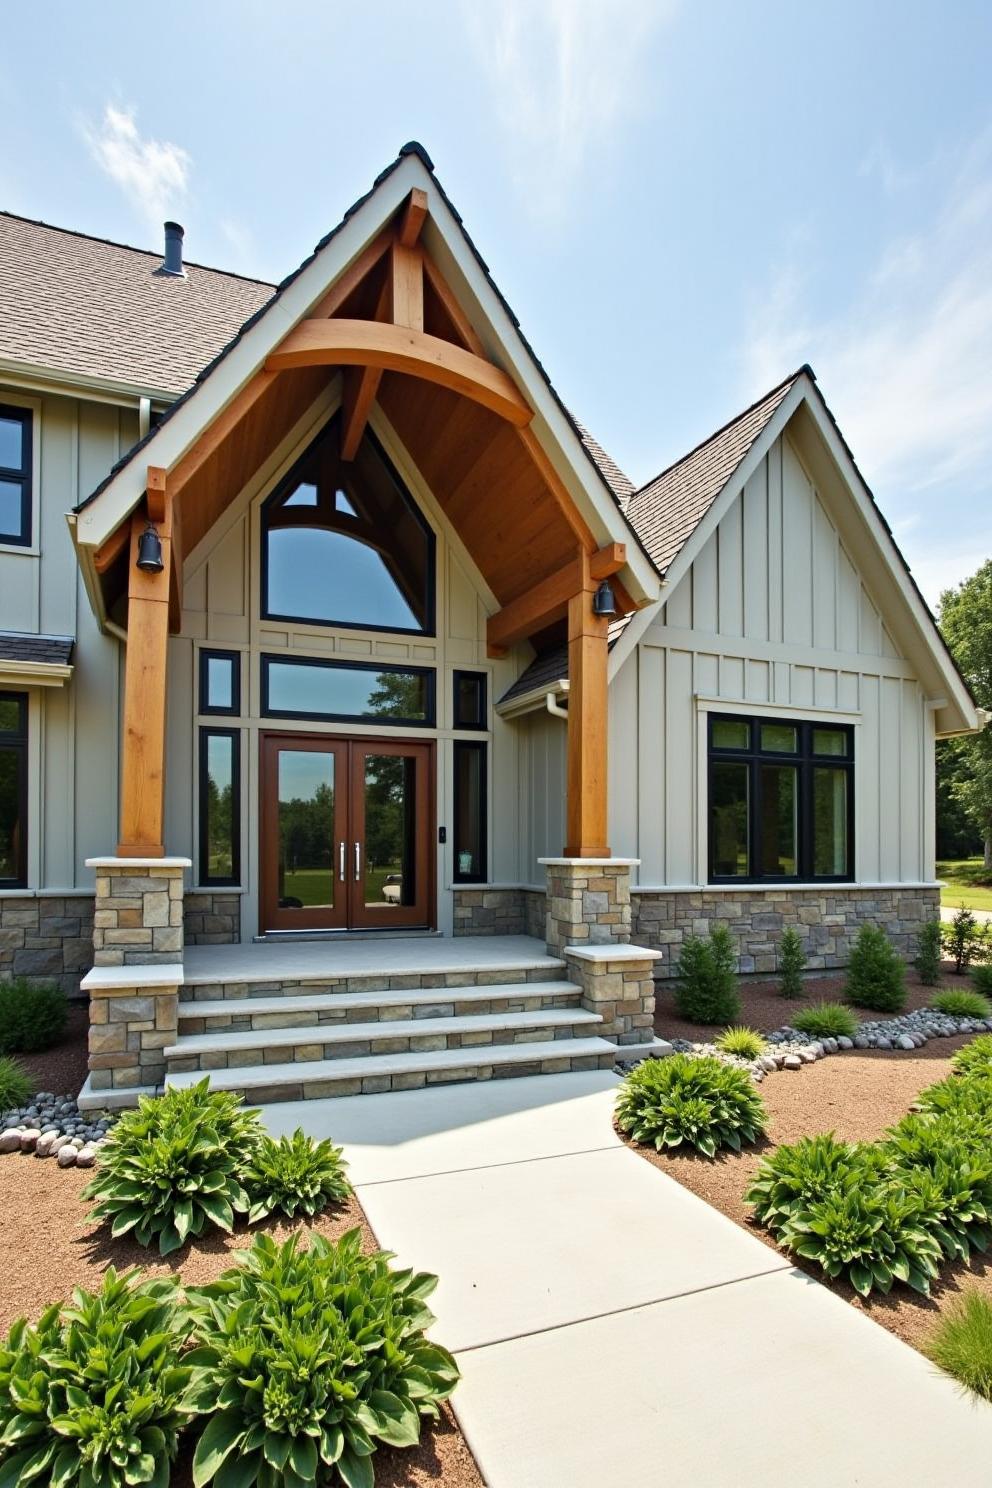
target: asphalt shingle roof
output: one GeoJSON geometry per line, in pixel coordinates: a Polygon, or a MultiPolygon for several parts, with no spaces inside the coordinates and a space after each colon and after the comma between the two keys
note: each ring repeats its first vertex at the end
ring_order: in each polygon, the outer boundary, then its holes
{"type": "Polygon", "coordinates": [[[14,661],[41,664],[67,665],[71,662],[74,645],[74,638],[63,636],[38,635],[15,632],[0,631],[0,661],[14,661]]]}

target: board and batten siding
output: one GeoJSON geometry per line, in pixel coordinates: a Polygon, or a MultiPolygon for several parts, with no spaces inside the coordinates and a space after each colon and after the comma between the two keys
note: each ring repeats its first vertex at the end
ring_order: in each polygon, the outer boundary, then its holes
{"type": "Polygon", "coordinates": [[[639,881],[646,886],[680,886],[706,883],[706,711],[766,711],[797,718],[835,715],[855,724],[855,881],[868,884],[932,882],[934,874],[933,803],[934,726],[922,687],[895,645],[858,571],[857,555],[848,552],[787,433],[770,448],[617,674],[610,688],[611,847],[616,854],[640,858],[639,881]]]}

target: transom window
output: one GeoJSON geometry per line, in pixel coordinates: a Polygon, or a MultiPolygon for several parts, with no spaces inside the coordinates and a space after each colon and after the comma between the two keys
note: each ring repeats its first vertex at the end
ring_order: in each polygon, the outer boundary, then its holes
{"type": "Polygon", "coordinates": [[[710,714],[709,719],[709,874],[710,882],[848,880],[853,877],[854,731],[849,725],[710,714]]]}
{"type": "Polygon", "coordinates": [[[340,414],[325,428],[262,508],[262,603],[264,617],[329,625],[432,634],[434,630],[434,538],[375,437],[367,431],[353,461],[340,458],[340,414]]]}
{"type": "Polygon", "coordinates": [[[32,415],[29,409],[0,405],[0,542],[28,546],[31,541],[32,427],[32,415]]]}

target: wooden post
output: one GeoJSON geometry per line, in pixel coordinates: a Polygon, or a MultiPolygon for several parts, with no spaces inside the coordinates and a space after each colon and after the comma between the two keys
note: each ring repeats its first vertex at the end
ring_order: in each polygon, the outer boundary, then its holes
{"type": "Polygon", "coordinates": [[[128,637],[126,649],[124,696],[123,756],[121,780],[120,833],[118,857],[164,857],[163,836],[167,651],[169,628],[170,577],[172,562],[172,503],[165,486],[165,472],[149,468],[149,491],[156,508],[163,514],[156,524],[162,547],[163,569],[157,573],[144,572],[136,567],[139,540],[148,520],[146,508],[140,506],[131,517],[128,595],[128,637]]]}
{"type": "MultiPolygon", "coordinates": [[[[569,599],[568,614],[569,689],[567,735],[567,797],[565,857],[609,857],[607,799],[608,743],[608,620],[593,615],[594,580],[587,577],[583,591],[569,599]]],[[[583,566],[588,574],[588,559],[583,566]]]]}

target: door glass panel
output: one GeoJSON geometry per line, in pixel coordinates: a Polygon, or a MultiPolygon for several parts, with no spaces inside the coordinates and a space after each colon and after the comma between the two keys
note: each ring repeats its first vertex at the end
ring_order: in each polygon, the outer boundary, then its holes
{"type": "Polygon", "coordinates": [[[848,770],[817,766],[813,772],[813,839],[814,875],[820,877],[840,877],[848,874],[848,770]]]}
{"type": "Polygon", "coordinates": [[[749,767],[746,763],[720,762],[713,764],[711,775],[712,800],[711,817],[712,873],[720,877],[747,877],[749,872],[748,829],[749,767]]]}
{"type": "Polygon", "coordinates": [[[796,877],[797,871],[798,810],[797,769],[793,766],[763,764],[761,768],[762,844],[761,872],[764,876],[779,877],[796,877]]]}
{"type": "Polygon", "coordinates": [[[327,751],[281,750],[278,759],[278,909],[309,911],[334,907],[335,888],[335,755],[327,751]]]}
{"type": "Polygon", "coordinates": [[[397,754],[370,753],[365,756],[363,778],[365,837],[360,870],[363,903],[368,911],[381,911],[387,920],[390,908],[413,905],[416,901],[416,757],[397,754]]]}

